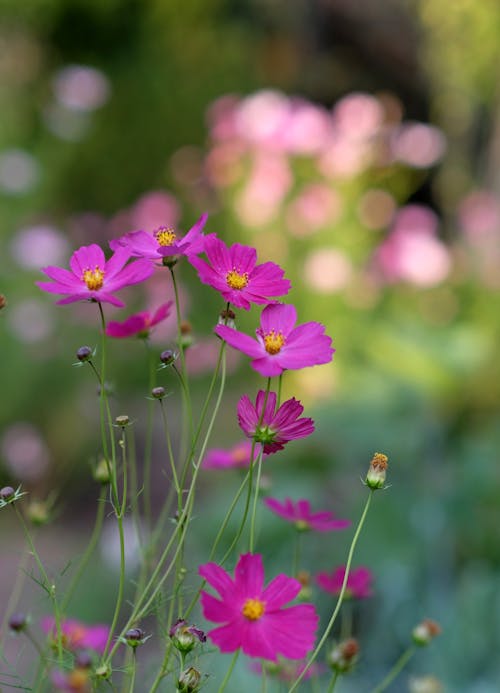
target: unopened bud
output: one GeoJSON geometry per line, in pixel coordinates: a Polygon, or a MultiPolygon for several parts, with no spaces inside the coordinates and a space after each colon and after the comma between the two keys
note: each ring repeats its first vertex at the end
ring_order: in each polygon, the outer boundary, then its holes
{"type": "Polygon", "coordinates": [[[6,502],[13,499],[15,495],[15,489],[10,486],[6,486],[0,489],[0,499],[6,502]]]}
{"type": "Polygon", "coordinates": [[[194,693],[199,690],[200,685],[201,681],[201,676],[200,672],[193,667],[189,667],[189,668],[182,672],[177,683],[177,690],[181,693],[194,693]]]}
{"type": "Polygon", "coordinates": [[[28,624],[28,620],[25,614],[18,612],[20,613],[15,613],[10,616],[8,623],[9,627],[12,631],[17,632],[21,632],[26,628],[28,624]]]}
{"type": "Polygon", "coordinates": [[[160,353],[160,359],[163,364],[167,366],[173,364],[176,359],[176,355],[172,350],[168,349],[165,350],[160,353]]]}
{"type": "Polygon", "coordinates": [[[311,575],[308,571],[302,570],[297,573],[296,578],[302,586],[300,591],[297,597],[300,601],[310,601],[312,595],[311,582],[311,575]]]}
{"type": "Polygon", "coordinates": [[[158,399],[162,399],[164,398],[166,393],[164,388],[160,386],[153,388],[151,392],[153,398],[158,399]]]}
{"type": "Polygon", "coordinates": [[[86,346],[82,346],[77,350],[76,355],[78,361],[83,362],[89,361],[92,357],[93,355],[93,351],[90,347],[86,346]]]}
{"type": "Polygon", "coordinates": [[[49,514],[49,510],[47,504],[41,501],[34,500],[29,503],[27,509],[27,515],[30,521],[35,525],[39,526],[47,524],[50,518],[49,514]]]}
{"type": "Polygon", "coordinates": [[[126,415],[120,415],[115,418],[115,424],[121,428],[125,428],[129,423],[129,417],[126,415]]]}
{"type": "Polygon", "coordinates": [[[169,629],[169,635],[172,640],[174,647],[181,652],[186,653],[192,650],[196,644],[197,641],[202,642],[206,642],[206,636],[204,632],[193,625],[189,625],[184,619],[180,619],[169,629]]]}
{"type": "Polygon", "coordinates": [[[96,467],[94,468],[93,473],[94,480],[104,485],[109,483],[110,479],[110,469],[106,459],[102,458],[98,463],[96,467]]]}
{"type": "Polygon", "coordinates": [[[384,488],[386,477],[386,472],[388,468],[388,458],[385,454],[379,453],[375,453],[370,463],[370,466],[365,480],[368,487],[373,490],[384,488]]]}
{"type": "Polygon", "coordinates": [[[438,623],[430,619],[425,619],[413,629],[412,636],[414,643],[420,646],[426,646],[437,636],[441,634],[442,630],[438,623]]]}
{"type": "Polygon", "coordinates": [[[333,670],[343,674],[347,673],[352,670],[358,660],[359,646],[358,642],[353,638],[346,639],[333,647],[328,656],[328,664],[333,670]]]}
{"type": "Polygon", "coordinates": [[[124,635],[124,639],[127,644],[133,648],[135,648],[144,643],[148,638],[146,638],[145,631],[140,628],[136,627],[128,630],[124,635]]]}
{"type": "Polygon", "coordinates": [[[6,307],[7,305],[7,300],[5,296],[6,295],[0,294],[0,310],[6,307]]]}
{"type": "Polygon", "coordinates": [[[191,324],[187,321],[182,321],[180,325],[180,335],[179,344],[181,348],[186,349],[190,347],[193,343],[192,328],[191,324]]]}
{"type": "Polygon", "coordinates": [[[112,671],[111,667],[108,665],[101,665],[95,669],[95,673],[98,678],[106,680],[110,678],[112,671]]]}
{"type": "Polygon", "coordinates": [[[235,328],[235,320],[236,316],[234,312],[230,309],[226,309],[221,311],[219,315],[218,324],[227,326],[233,329],[235,328]]]}

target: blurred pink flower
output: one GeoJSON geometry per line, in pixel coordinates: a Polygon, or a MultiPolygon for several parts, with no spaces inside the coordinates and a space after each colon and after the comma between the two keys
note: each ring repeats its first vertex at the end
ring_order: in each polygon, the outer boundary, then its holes
{"type": "Polygon", "coordinates": [[[182,238],[172,227],[161,226],[151,233],[141,230],[128,233],[117,239],[110,241],[110,248],[115,251],[125,247],[132,256],[154,260],[163,260],[163,258],[175,255],[182,255],[189,256],[203,251],[204,238],[202,231],[207,219],[207,214],[203,214],[188,232],[182,238]]]}
{"type": "Polygon", "coordinates": [[[276,376],[289,369],[295,370],[311,366],[328,363],[332,360],[334,351],[331,338],[324,333],[325,327],[319,322],[309,322],[296,326],[297,314],[294,305],[277,304],[266,306],[261,314],[261,325],[256,331],[256,340],[242,332],[223,325],[218,325],[214,332],[234,348],[244,353],[253,359],[251,367],[265,377],[276,376]]]}
{"type": "Polygon", "coordinates": [[[108,100],[110,93],[110,84],[106,76],[99,69],[83,65],[70,65],[58,71],[53,80],[53,87],[57,100],[67,109],[86,112],[94,110],[100,107],[108,100]]]}
{"type": "Polygon", "coordinates": [[[444,155],[446,148],[446,140],[443,133],[436,127],[422,123],[403,123],[393,134],[390,140],[391,149],[394,157],[398,160],[415,168],[427,168],[437,163],[444,155]]]}
{"type": "Polygon", "coordinates": [[[460,203],[458,209],[458,216],[460,225],[471,241],[478,241],[480,236],[487,236],[491,234],[494,237],[500,235],[500,202],[497,196],[491,192],[486,190],[476,190],[465,196],[460,203]]]}
{"type": "Polygon", "coordinates": [[[295,198],[291,200],[287,207],[286,216],[287,226],[294,235],[300,237],[309,235],[327,226],[331,228],[339,219],[342,207],[342,200],[338,193],[329,185],[318,183],[310,183],[302,188],[295,198]]]}
{"type": "MultiPolygon", "coordinates": [[[[252,447],[252,442],[245,440],[236,444],[229,449],[215,448],[208,450],[206,455],[202,463],[202,467],[206,469],[225,469],[239,467],[245,468],[249,466],[252,447]]],[[[254,461],[259,455],[260,445],[256,444],[254,448],[254,461]]]]}
{"type": "Polygon", "coordinates": [[[339,100],[335,105],[333,109],[334,126],[341,132],[343,136],[351,140],[359,140],[371,138],[379,132],[384,120],[384,110],[377,98],[369,94],[360,92],[354,92],[348,94],[339,100]]]}
{"type": "Polygon", "coordinates": [[[19,421],[12,424],[5,429],[0,444],[0,451],[6,466],[15,478],[20,481],[34,483],[43,477],[48,471],[50,460],[50,452],[46,442],[42,437],[39,431],[29,422],[19,421]]]}
{"type": "Polygon", "coordinates": [[[250,310],[251,303],[266,304],[275,302],[268,296],[280,296],[287,293],[290,288],[290,280],[283,278],[284,272],[277,264],[270,262],[257,265],[257,254],[254,248],[237,243],[228,247],[214,234],[210,234],[205,239],[205,250],[209,263],[197,257],[191,256],[188,260],[196,269],[202,283],[207,284],[218,290],[226,301],[239,308],[250,310]]]}
{"type": "Polygon", "coordinates": [[[106,328],[106,335],[116,338],[123,338],[136,335],[141,338],[147,338],[150,332],[153,327],[164,320],[169,316],[171,307],[173,306],[173,300],[163,304],[153,313],[147,311],[143,311],[132,315],[122,322],[114,321],[110,321],[106,328]]]}
{"type": "Polygon", "coordinates": [[[56,302],[61,305],[83,300],[93,300],[100,303],[106,302],[122,308],[125,304],[115,296],[114,292],[131,285],[144,281],[152,274],[153,268],[149,262],[142,260],[138,260],[130,264],[126,265],[131,253],[125,248],[118,248],[111,258],[107,261],[101,248],[95,244],[83,246],[70,257],[70,271],[52,265],[41,269],[53,282],[35,282],[42,290],[52,293],[67,295],[67,297],[56,302]]]}
{"type": "Polygon", "coordinates": [[[347,255],[343,252],[334,248],[317,248],[308,254],[305,260],[303,272],[305,283],[309,285],[314,291],[324,294],[329,294],[344,290],[349,283],[353,274],[353,267],[351,261],[347,255]]]}
{"type": "Polygon", "coordinates": [[[204,617],[210,621],[225,624],[208,632],[208,636],[222,652],[233,652],[241,648],[246,655],[276,662],[279,654],[289,659],[303,659],[313,647],[319,618],[312,604],[303,604],[282,608],[297,596],[303,587],[299,581],[280,574],[264,588],[264,569],[261,555],[248,553],[240,556],[235,569],[234,579],[222,568],[213,562],[200,566],[199,573],[219,594],[219,600],[205,591],[201,591],[201,601],[204,617]]]}
{"type": "Polygon", "coordinates": [[[178,200],[170,193],[162,191],[152,191],[145,194],[136,201],[130,212],[130,222],[133,228],[156,228],[163,225],[170,227],[176,227],[180,219],[181,211],[178,200]]]}
{"type": "Polygon", "coordinates": [[[301,531],[310,530],[310,529],[321,532],[343,529],[351,525],[351,520],[336,519],[331,511],[325,511],[311,512],[310,502],[305,499],[300,499],[294,503],[290,498],[286,498],[283,503],[273,498],[269,498],[264,499],[264,504],[273,512],[288,521],[294,523],[297,529],[301,531]]]}
{"type": "Polygon", "coordinates": [[[271,454],[283,449],[286,443],[310,435],[314,432],[314,423],[312,419],[304,417],[300,418],[304,410],[300,402],[294,398],[287,400],[276,409],[277,401],[277,394],[271,391],[266,395],[265,390],[259,390],[254,405],[246,395],[242,396],[238,402],[237,411],[239,424],[246,436],[263,445],[264,454],[271,454]]]}
{"type": "MultiPolygon", "coordinates": [[[[372,595],[372,590],[373,574],[367,567],[360,567],[350,571],[347,582],[345,598],[355,598],[360,599],[368,597],[372,595]]],[[[321,589],[335,596],[339,594],[341,590],[345,575],[345,566],[340,566],[333,571],[333,573],[323,572],[319,573],[316,577],[316,582],[321,589]]]]}
{"type": "Polygon", "coordinates": [[[290,111],[290,101],[287,96],[280,92],[272,90],[261,90],[242,99],[238,105],[236,115],[236,128],[239,136],[256,145],[264,146],[270,149],[282,148],[282,134],[288,120],[290,111]]]}
{"type": "Polygon", "coordinates": [[[41,265],[57,263],[63,260],[69,249],[68,242],[62,233],[57,229],[48,225],[41,224],[18,230],[13,239],[11,245],[12,254],[19,265],[30,269],[34,268],[38,269],[41,265]]]}
{"type": "MultiPolygon", "coordinates": [[[[89,649],[101,654],[103,653],[109,636],[109,626],[104,624],[88,625],[76,619],[66,619],[61,622],[61,631],[64,648],[73,652],[82,649],[89,649]]],[[[54,617],[48,616],[42,619],[41,626],[44,633],[50,636],[53,640],[57,638],[57,631],[54,617]]]]}
{"type": "Polygon", "coordinates": [[[284,197],[292,184],[292,175],[287,159],[280,154],[267,152],[259,152],[254,159],[248,180],[236,199],[235,209],[242,222],[249,226],[260,226],[270,222],[277,213],[284,197]]]}

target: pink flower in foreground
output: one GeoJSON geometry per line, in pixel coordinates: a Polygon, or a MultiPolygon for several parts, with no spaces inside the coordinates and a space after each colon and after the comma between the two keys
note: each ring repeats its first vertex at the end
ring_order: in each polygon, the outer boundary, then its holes
{"type": "Polygon", "coordinates": [[[350,520],[336,519],[330,511],[311,512],[309,500],[299,499],[295,504],[290,498],[286,498],[283,504],[275,498],[266,498],[264,501],[265,505],[273,512],[283,518],[295,524],[296,528],[302,531],[311,529],[322,532],[343,529],[351,525],[350,520]]]}
{"type": "Polygon", "coordinates": [[[70,271],[52,265],[41,269],[53,282],[36,282],[39,288],[47,292],[66,295],[67,297],[58,301],[57,304],[67,304],[83,300],[92,300],[102,303],[110,303],[118,307],[123,307],[124,303],[115,296],[114,292],[127,286],[141,282],[149,277],[153,273],[153,268],[149,262],[141,260],[125,265],[130,256],[130,252],[124,248],[119,248],[107,262],[103,251],[96,243],[88,246],[82,246],[70,258],[70,271]]]}
{"type": "Polygon", "coordinates": [[[246,395],[242,396],[238,402],[237,413],[240,427],[248,437],[263,445],[264,454],[273,453],[283,449],[285,444],[291,440],[305,437],[314,432],[314,424],[312,418],[299,418],[303,411],[303,406],[294,398],[287,400],[276,410],[277,396],[275,392],[270,391],[266,399],[266,391],[260,390],[257,395],[255,406],[246,395]]]}
{"type": "Polygon", "coordinates": [[[257,340],[239,331],[224,325],[218,325],[215,329],[215,333],[234,348],[253,358],[251,365],[255,370],[265,377],[277,376],[287,369],[293,370],[331,362],[335,350],[331,346],[331,338],[324,334],[325,327],[319,322],[310,322],[295,326],[297,315],[295,307],[291,305],[278,304],[268,306],[262,310],[260,327],[256,331],[257,340]]]}
{"type": "MultiPolygon", "coordinates": [[[[109,636],[109,626],[104,624],[88,625],[75,619],[67,619],[62,621],[61,626],[61,630],[64,648],[73,651],[84,649],[90,649],[101,654],[103,653],[109,636]]],[[[41,626],[43,631],[55,640],[57,637],[57,632],[55,624],[55,618],[48,616],[42,620],[41,626]]]]}
{"type": "Polygon", "coordinates": [[[140,312],[132,315],[123,322],[115,321],[110,321],[107,326],[106,331],[106,335],[116,338],[124,338],[136,335],[142,338],[147,337],[153,327],[164,320],[169,316],[173,300],[161,305],[153,314],[148,311],[140,312]]]}
{"type": "Polygon", "coordinates": [[[170,227],[161,226],[151,233],[141,230],[128,233],[117,239],[110,241],[111,249],[116,250],[121,247],[127,248],[130,255],[153,260],[161,260],[166,256],[181,255],[189,256],[192,254],[202,252],[204,243],[204,238],[202,230],[208,218],[208,214],[203,214],[189,231],[183,236],[179,236],[176,230],[170,227]]]}
{"type": "Polygon", "coordinates": [[[205,591],[201,591],[201,603],[205,618],[223,625],[208,632],[208,636],[221,652],[233,652],[241,648],[246,655],[276,662],[279,655],[291,659],[302,659],[313,647],[319,618],[312,604],[302,604],[284,608],[285,604],[296,598],[302,588],[300,581],[280,574],[264,588],[264,569],[261,555],[248,553],[240,556],[235,569],[234,579],[222,568],[213,562],[200,566],[199,573],[219,594],[220,600],[205,591]]]}
{"type": "Polygon", "coordinates": [[[214,234],[210,234],[205,239],[205,251],[210,264],[198,257],[190,257],[189,262],[197,269],[200,280],[218,290],[226,301],[239,308],[249,310],[251,303],[262,304],[267,304],[275,302],[268,296],[281,296],[287,293],[291,286],[290,281],[283,278],[284,272],[278,265],[272,262],[266,262],[257,266],[257,254],[255,249],[238,243],[228,247],[214,234]]]}
{"type": "MultiPolygon", "coordinates": [[[[223,469],[239,467],[248,467],[250,464],[250,460],[252,445],[250,441],[245,440],[240,442],[228,449],[215,448],[208,451],[202,463],[202,468],[223,469]]],[[[260,445],[255,445],[254,454],[254,459],[256,459],[260,449],[260,445]]]]}
{"type": "MultiPolygon", "coordinates": [[[[365,567],[360,567],[349,572],[345,597],[348,598],[365,598],[371,596],[372,590],[373,575],[369,569],[365,567]]],[[[340,593],[345,574],[345,566],[340,566],[334,570],[332,574],[325,572],[319,573],[316,577],[316,581],[320,588],[333,595],[337,595],[340,593]]]]}

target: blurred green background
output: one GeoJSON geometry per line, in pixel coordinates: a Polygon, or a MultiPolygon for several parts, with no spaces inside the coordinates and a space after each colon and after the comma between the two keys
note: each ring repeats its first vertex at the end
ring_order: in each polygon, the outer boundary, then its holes
{"type": "MultiPolygon", "coordinates": [[[[204,210],[209,213],[208,232],[258,247],[260,258],[278,260],[294,283],[289,299],[297,305],[300,321],[324,321],[337,349],[333,364],[287,375],[284,390],[302,400],[317,423],[317,434],[268,463],[272,492],[276,497],[310,495],[317,507],[332,507],[342,516],[357,517],[364,497],[359,481],[376,449],[390,455],[390,490],[377,496],[357,557],[374,571],[377,594],[355,613],[363,654],[356,674],[341,690],[367,691],[403,648],[413,625],[427,615],[439,620],[445,632],[389,690],[408,690],[408,675],[436,674],[449,692],[492,693],[500,689],[500,596],[499,338],[500,326],[500,120],[498,87],[500,6],[495,0],[415,1],[277,0],[1,0],[0,9],[0,289],[8,301],[0,313],[0,485],[22,483],[34,499],[46,500],[56,491],[55,507],[65,532],[55,525],[41,529],[40,542],[56,562],[73,541],[83,542],[92,523],[95,488],[89,466],[99,455],[96,389],[89,373],[71,367],[77,347],[98,342],[96,309],[91,304],[58,307],[35,287],[41,265],[62,265],[80,244],[106,243],[127,231],[171,222],[186,230],[204,210]]],[[[191,366],[199,398],[207,384],[215,346],[210,334],[221,303],[187,265],[181,268],[183,303],[195,337],[191,366]]],[[[136,418],[139,443],[143,430],[148,366],[142,344],[120,342],[110,345],[114,410],[136,418]]],[[[240,394],[262,385],[245,360],[233,358],[226,409],[219,418],[214,443],[230,445],[239,439],[233,408],[240,394]]],[[[237,484],[237,472],[206,472],[198,532],[192,548],[204,561],[203,548],[219,514],[210,495],[237,484]]],[[[171,288],[159,272],[145,286],[125,291],[127,310],[108,312],[115,319],[171,298],[171,288]]],[[[347,539],[321,537],[309,547],[310,571],[329,570],[344,561],[347,539]]],[[[0,546],[17,557],[0,575],[1,602],[6,603],[20,551],[16,528],[2,512],[0,546]]],[[[287,528],[263,515],[260,548],[271,559],[286,556],[287,528]]],[[[102,610],[82,593],[77,615],[103,619],[102,610]]],[[[158,352],[172,343],[173,325],[158,329],[153,342],[158,352]]],[[[102,566],[94,577],[113,590],[111,569],[102,566]]],[[[256,310],[241,317],[241,327],[255,328],[256,310]]],[[[245,667],[239,667],[240,685],[252,690],[245,667]]]]}

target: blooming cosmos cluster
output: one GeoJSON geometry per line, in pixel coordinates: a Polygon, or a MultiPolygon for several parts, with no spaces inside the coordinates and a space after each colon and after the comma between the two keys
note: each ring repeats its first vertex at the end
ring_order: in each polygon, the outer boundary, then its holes
{"type": "MultiPolygon", "coordinates": [[[[250,357],[252,369],[267,379],[267,389],[259,389],[255,398],[243,394],[237,406],[237,421],[246,439],[227,451],[218,449],[209,452],[204,461],[204,467],[252,466],[260,462],[263,456],[281,451],[290,441],[308,436],[315,430],[312,418],[302,416],[304,408],[295,397],[281,402],[277,389],[271,389],[270,379],[286,372],[331,362],[334,350],[323,325],[317,322],[298,323],[296,307],[278,301],[292,288],[282,268],[274,262],[258,263],[256,249],[238,243],[228,246],[214,234],[202,234],[208,217],[204,214],[183,237],[173,228],[162,226],[151,232],[140,230],[128,233],[110,243],[112,254],[108,260],[102,249],[94,244],[82,247],[71,256],[69,270],[51,266],[42,270],[52,282],[37,282],[42,290],[62,295],[61,305],[83,300],[123,307],[123,302],[115,294],[119,290],[147,279],[156,271],[166,267],[172,272],[182,256],[195,269],[201,282],[218,291],[226,304],[222,322],[214,328],[216,335],[230,346],[250,357]],[[255,338],[236,329],[233,324],[234,309],[249,310],[252,305],[263,306],[255,338]]],[[[234,578],[215,562],[199,567],[199,573],[218,594],[218,599],[204,590],[201,594],[201,604],[205,618],[220,625],[208,632],[208,637],[223,653],[241,649],[249,656],[277,662],[279,657],[301,661],[313,647],[319,618],[312,604],[287,605],[303,590],[300,580],[280,574],[265,587],[262,555],[251,553],[241,555],[235,567],[234,578]]],[[[272,511],[295,523],[298,528],[327,531],[346,528],[350,521],[337,519],[328,511],[312,512],[308,501],[301,499],[296,506],[288,498],[282,506],[278,500],[268,499],[267,504],[272,511]]],[[[106,335],[115,338],[137,336],[147,340],[152,329],[169,316],[174,301],[167,301],[152,311],[142,311],[123,320],[107,322],[106,335]]],[[[91,632],[68,621],[62,628],[63,636],[74,645],[76,641],[101,652],[109,635],[107,631],[91,632]]],[[[189,639],[196,633],[182,621],[171,633],[174,642],[189,639]]],[[[54,624],[48,624],[46,632],[53,632],[54,624]]]]}

